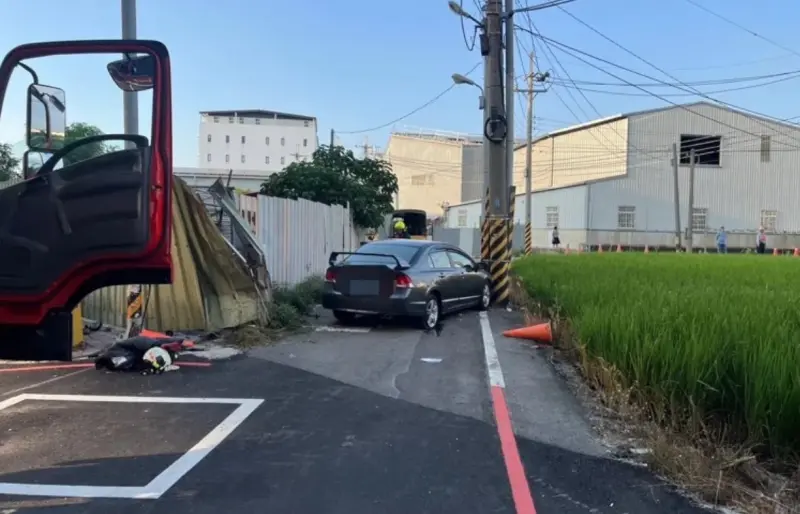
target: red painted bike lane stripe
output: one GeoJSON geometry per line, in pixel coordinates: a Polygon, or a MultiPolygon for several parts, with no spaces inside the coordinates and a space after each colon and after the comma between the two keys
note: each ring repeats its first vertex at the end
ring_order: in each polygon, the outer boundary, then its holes
{"type": "Polygon", "coordinates": [[[536,514],[533,498],[518,448],[514,432],[505,392],[505,382],[488,318],[486,312],[480,312],[480,319],[481,330],[495,420],[501,446],[502,453],[515,507],[516,514],[536,514]]]}

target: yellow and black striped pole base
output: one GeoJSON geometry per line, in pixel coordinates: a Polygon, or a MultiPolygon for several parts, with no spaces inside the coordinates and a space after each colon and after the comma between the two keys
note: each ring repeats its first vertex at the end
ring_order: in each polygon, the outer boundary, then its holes
{"type": "Polygon", "coordinates": [[[526,255],[530,255],[533,251],[532,236],[532,227],[530,222],[527,222],[525,226],[524,233],[524,251],[526,255]]]}
{"type": "Polygon", "coordinates": [[[509,272],[510,262],[508,219],[504,217],[494,217],[488,219],[488,223],[490,232],[490,259],[491,263],[490,270],[494,303],[498,305],[505,305],[509,302],[510,288],[509,272]]]}
{"type": "Polygon", "coordinates": [[[485,192],[484,205],[484,216],[481,222],[480,247],[480,252],[481,260],[490,260],[490,235],[488,215],[490,207],[489,189],[487,188],[485,192]]]}

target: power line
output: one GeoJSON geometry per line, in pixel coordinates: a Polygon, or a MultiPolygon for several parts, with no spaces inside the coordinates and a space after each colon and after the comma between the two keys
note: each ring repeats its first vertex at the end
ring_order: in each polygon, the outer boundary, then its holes
{"type": "MultiPolygon", "coordinates": [[[[641,76],[650,80],[658,80],[650,76],[630,69],[593,55],[565,44],[559,42],[545,36],[527,30],[523,27],[517,27],[521,30],[528,32],[541,39],[548,41],[559,48],[563,52],[584,63],[618,80],[627,82],[621,77],[598,66],[575,54],[578,53],[605,63],[628,72],[641,76]]],[[[734,130],[738,130],[746,133],[757,138],[757,135],[740,128],[720,122],[720,121],[692,110],[685,106],[671,101],[661,95],[657,94],[632,84],[630,84],[634,87],[673,106],[678,107],[694,114],[695,115],[723,125],[734,130]]],[[[696,94],[712,101],[740,111],[748,112],[756,116],[780,123],[785,123],[785,121],[760,113],[725,102],[716,99],[702,93],[696,94]]],[[[684,91],[691,91],[679,87],[675,87],[684,91]]],[[[750,118],[757,122],[757,118],[750,118]]],[[[790,136],[786,136],[790,139],[795,139],[790,136]]]]}
{"type": "Polygon", "coordinates": [[[774,46],[797,56],[800,56],[800,52],[779,43],[744,26],[704,6],[693,0],[684,0],[699,9],[745,32],[774,46]]]}
{"type": "MultiPolygon", "coordinates": [[[[557,8],[582,25],[601,37],[637,59],[688,88],[688,90],[675,86],[678,89],[682,89],[688,92],[694,92],[698,95],[716,103],[730,107],[759,116],[768,118],[772,117],[726,102],[716,99],[702,92],[695,88],[684,83],[679,79],[626,47],[568,11],[562,7],[557,8]]],[[[583,54],[611,65],[649,79],[658,81],[659,80],[593,56],[585,53],[583,54]]],[[[754,119],[754,121],[766,126],[764,123],[754,119]]],[[[583,53],[576,49],[572,48],[573,51],[577,51],[583,53]]],[[[559,46],[567,46],[560,43],[559,46]]],[[[800,143],[800,139],[795,141],[800,143]]],[[[644,91],[650,93],[649,91],[643,90],[644,91]]]]}
{"type": "MultiPolygon", "coordinates": [[[[444,96],[458,85],[454,83],[447,88],[423,104],[402,116],[381,125],[365,129],[353,131],[336,131],[336,134],[353,135],[377,131],[391,126],[423,110],[433,104],[444,96]]],[[[463,75],[468,76],[476,70],[482,63],[479,62],[463,75]]]]}
{"type": "MultiPolygon", "coordinates": [[[[707,91],[704,92],[705,95],[732,92],[759,88],[800,78],[800,74],[781,78],[758,84],[754,84],[746,86],[707,91]]],[[[653,96],[649,93],[636,93],[621,91],[612,91],[595,89],[582,86],[575,86],[568,83],[561,83],[555,82],[554,84],[565,88],[576,87],[587,92],[617,96],[640,97],[646,97],[653,96]]],[[[698,96],[698,93],[661,93],[665,97],[689,97],[698,96]]],[[[648,86],[639,86],[643,88],[648,86]]]]}
{"type": "Polygon", "coordinates": [[[573,82],[583,85],[596,86],[623,87],[632,87],[636,86],[645,87],[676,87],[676,85],[697,86],[727,85],[745,82],[752,82],[796,75],[800,74],[800,69],[764,75],[737,77],[675,83],[661,82],[628,83],[620,82],[603,82],[574,79],[573,82]]]}

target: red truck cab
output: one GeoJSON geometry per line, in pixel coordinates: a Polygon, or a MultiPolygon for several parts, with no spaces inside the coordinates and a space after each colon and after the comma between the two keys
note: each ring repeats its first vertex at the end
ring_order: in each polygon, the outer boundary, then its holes
{"type": "MultiPolygon", "coordinates": [[[[119,284],[168,284],[172,280],[171,245],[172,131],[170,65],[167,49],[161,42],[138,40],[102,40],[38,43],[19,46],[8,53],[0,66],[0,120],[6,106],[17,99],[6,96],[12,72],[23,70],[31,76],[27,94],[26,151],[23,158],[24,180],[0,191],[0,359],[71,360],[71,312],[90,291],[119,284]],[[73,54],[108,54],[111,61],[106,67],[112,82],[125,92],[152,91],[151,136],[124,134],[101,134],[71,141],[66,135],[66,94],[61,88],[41,83],[34,61],[38,58],[73,54]],[[121,142],[125,147],[77,161],[68,156],[82,147],[108,141],[121,142]],[[34,159],[42,165],[33,168],[34,159]]],[[[107,109],[122,109],[122,102],[107,109]]]]}

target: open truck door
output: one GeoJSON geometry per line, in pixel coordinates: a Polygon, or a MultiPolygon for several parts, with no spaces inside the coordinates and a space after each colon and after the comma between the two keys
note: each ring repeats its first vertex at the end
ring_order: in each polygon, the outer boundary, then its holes
{"type": "MultiPolygon", "coordinates": [[[[20,74],[27,83],[25,151],[22,161],[22,181],[0,191],[0,359],[71,360],[71,311],[88,293],[99,288],[123,284],[165,284],[171,282],[171,211],[172,137],[170,64],[167,49],[160,41],[106,40],[39,43],[15,47],[0,64],[0,123],[16,109],[23,98],[9,94],[11,76],[19,87],[20,74]],[[150,137],[127,134],[71,134],[67,123],[68,93],[52,84],[60,80],[40,58],[84,57],[90,68],[81,85],[88,90],[101,86],[113,89],[113,103],[89,108],[122,112],[122,90],[129,93],[148,92],[152,97],[150,137]]],[[[76,84],[75,76],[61,78],[76,84]]]]}

